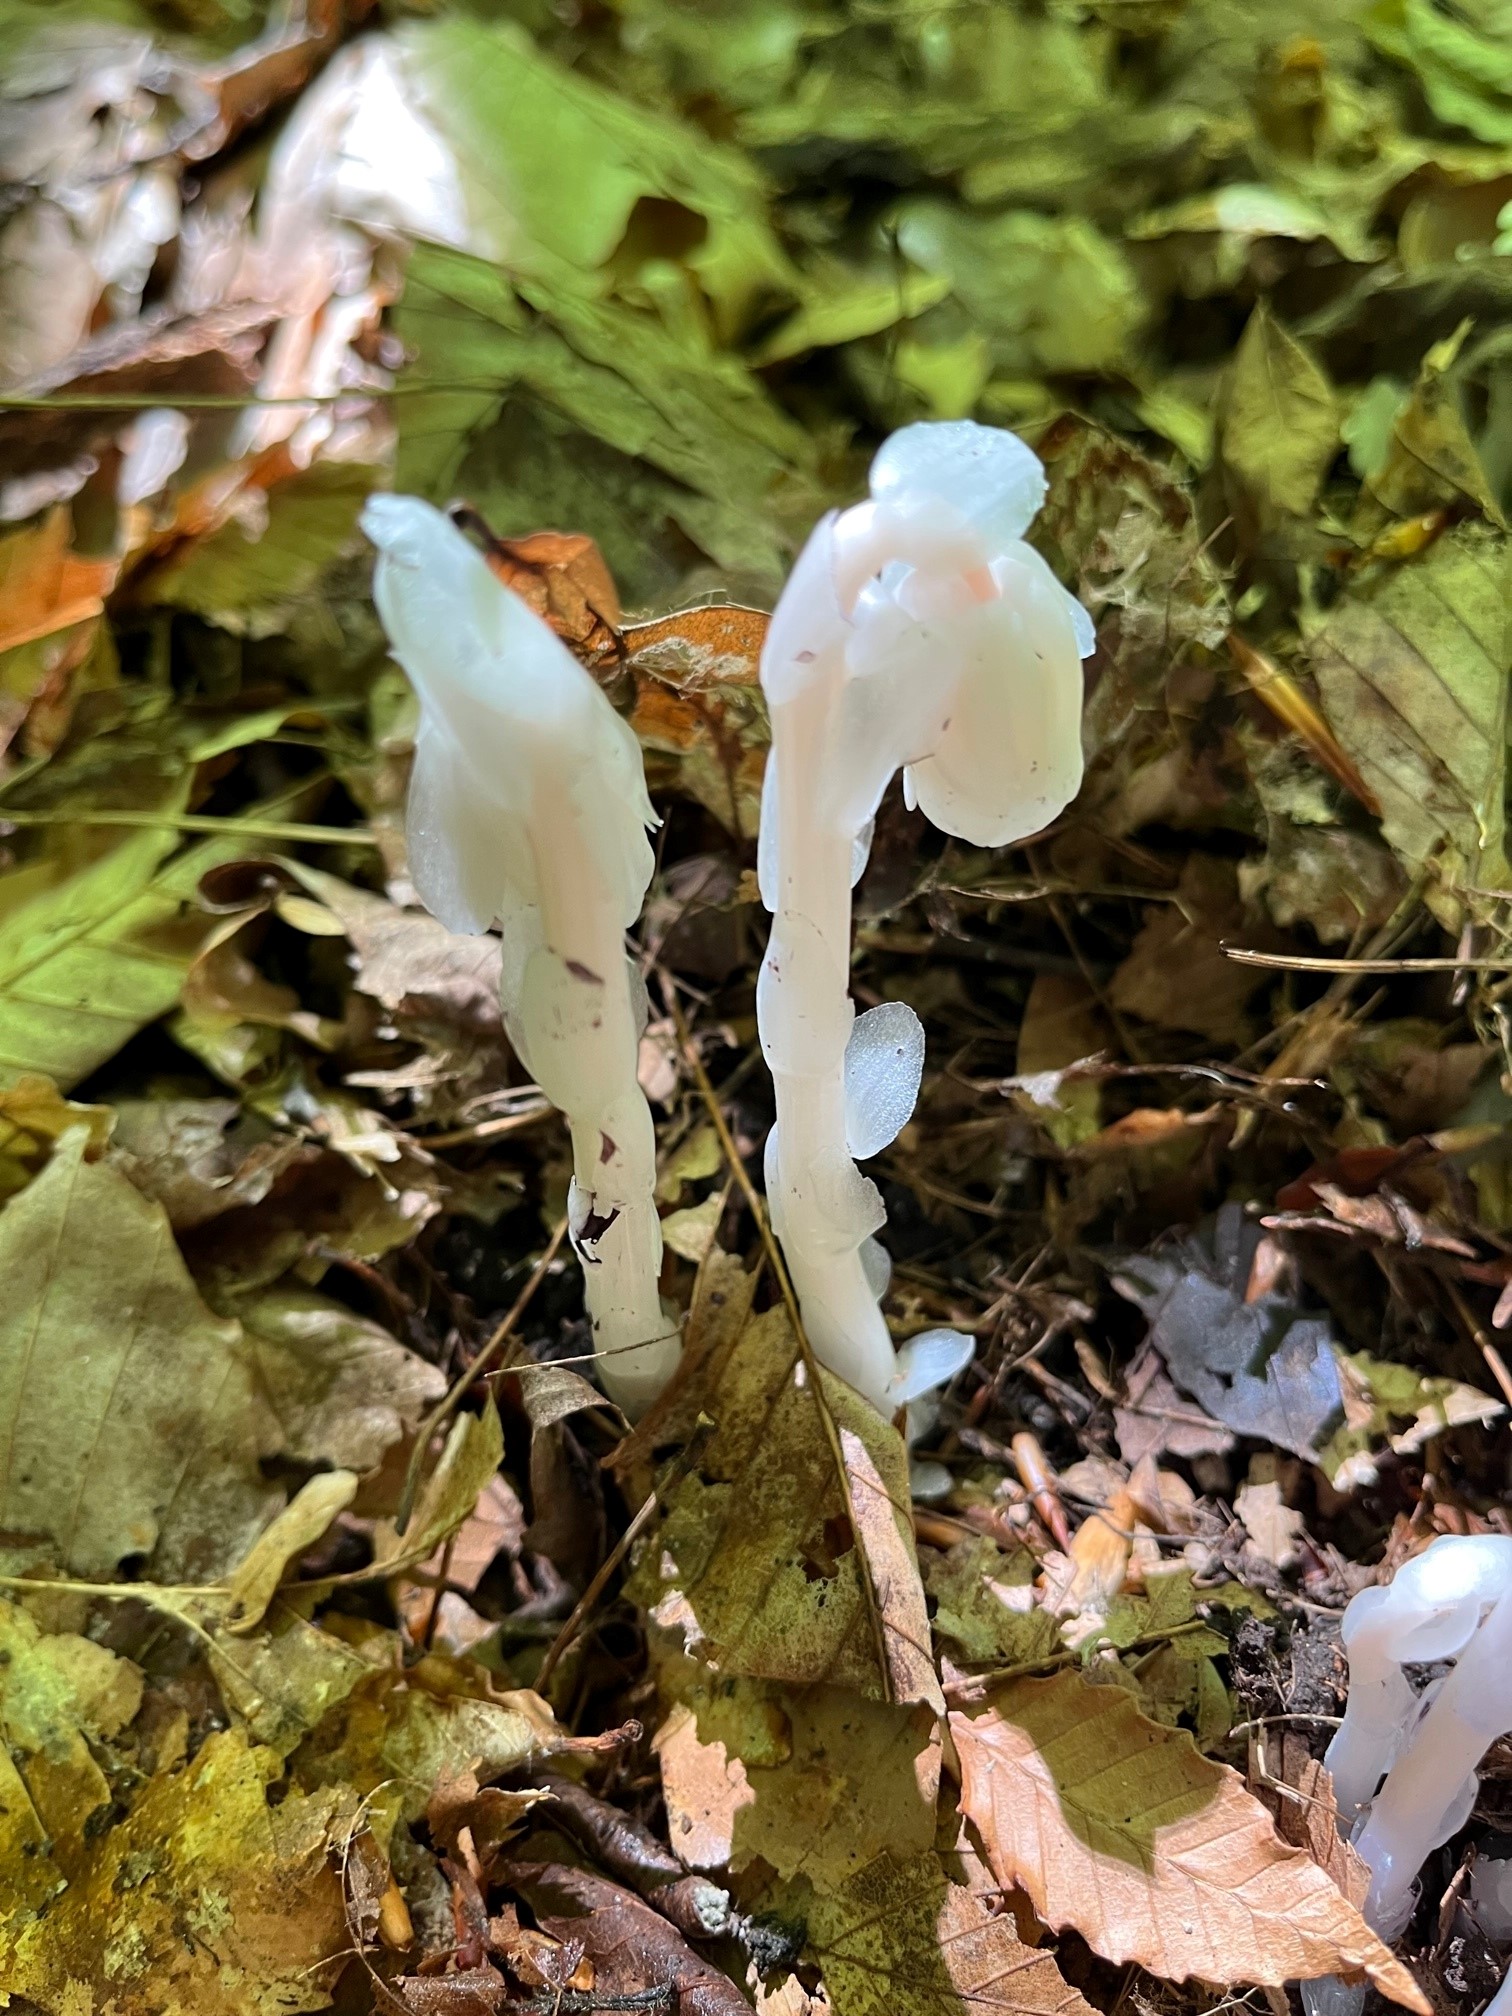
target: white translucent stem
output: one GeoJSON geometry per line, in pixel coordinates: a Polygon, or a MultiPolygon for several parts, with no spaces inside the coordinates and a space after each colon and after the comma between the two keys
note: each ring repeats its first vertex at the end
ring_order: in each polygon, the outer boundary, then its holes
{"type": "Polygon", "coordinates": [[[763,1050],[774,1080],[777,1120],[768,1155],[768,1201],[813,1348],[822,1361],[884,1410],[895,1363],[891,1339],[863,1263],[862,1243],[882,1222],[880,1200],[850,1159],[845,1126],[845,1053],[854,1017],[842,956],[850,945],[853,832],[824,818],[833,795],[819,771],[823,753],[831,744],[838,683],[816,681],[772,713],[776,788],[764,813],[776,822],[774,917],[758,993],[763,1050]]]}
{"type": "Polygon", "coordinates": [[[663,1245],[654,1201],[655,1145],[652,1117],[637,1079],[638,1019],[616,896],[596,870],[592,846],[575,813],[570,778],[545,769],[538,779],[531,835],[538,888],[544,955],[553,961],[556,984],[535,988],[528,973],[520,1009],[525,1046],[531,1058],[548,1055],[562,1044],[564,1022],[573,1034],[566,1070],[549,1072],[549,1092],[569,1119],[575,1180],[570,1208],[573,1243],[581,1261],[601,1380],[608,1394],[633,1417],[644,1411],[677,1369],[681,1341],[664,1315],[657,1287],[663,1245]]]}
{"type": "Polygon", "coordinates": [[[1376,1927],[1399,1923],[1423,1859],[1466,1819],[1466,1787],[1473,1791],[1476,1769],[1491,1743],[1512,1728],[1512,1594],[1500,1595],[1420,1720],[1374,1801],[1354,1844],[1373,1873],[1365,1914],[1376,1927]]]}

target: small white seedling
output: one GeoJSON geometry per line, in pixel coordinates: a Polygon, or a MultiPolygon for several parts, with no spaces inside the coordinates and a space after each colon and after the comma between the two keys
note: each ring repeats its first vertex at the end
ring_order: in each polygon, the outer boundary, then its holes
{"type": "MultiPolygon", "coordinates": [[[[1344,1611],[1342,1634],[1351,1673],[1344,1719],[1326,1754],[1343,1820],[1353,1822],[1352,1843],[1372,1873],[1364,1916],[1385,1939],[1399,1935],[1411,1914],[1417,1875],[1427,1855],[1463,1827],[1476,1802],[1479,1765],[1492,1743],[1512,1730],[1512,1538],[1494,1535],[1441,1537],[1398,1570],[1390,1585],[1359,1592],[1344,1611]],[[1452,1661],[1448,1673],[1419,1693],[1405,1668],[1452,1661]]],[[[1330,1981],[1305,1985],[1310,2010],[1333,2012],[1359,2007],[1363,1991],[1330,1981]]],[[[1512,1990],[1506,1982],[1491,2006],[1502,2016],[1512,2007],[1512,1990]]]]}
{"type": "Polygon", "coordinates": [[[869,500],[820,522],[799,559],[772,620],[760,669],[773,723],[760,832],[760,882],[774,924],[757,989],[762,1049],[775,1078],[777,1119],[765,1152],[768,1199],[816,1356],[887,1412],[946,1382],[971,1357],[971,1339],[949,1329],[926,1332],[895,1354],[879,1304],[888,1265],[874,1237],[886,1218],[878,1190],[855,1166],[891,1143],[911,1114],[920,1083],[925,1038],[916,1014],[904,1004],[886,1004],[857,1018],[848,990],[853,885],[866,865],[875,815],[890,780],[901,769],[907,801],[944,831],[980,846],[1000,846],[1037,832],[1064,808],[1081,783],[1081,658],[1094,648],[1090,620],[1023,538],[1047,487],[1039,459],[1011,434],[967,422],[912,425],[889,438],[872,464],[869,500]]]}
{"type": "Polygon", "coordinates": [[[575,1166],[568,1211],[606,1391],[632,1415],[643,1411],[673,1373],[681,1346],[657,1294],[662,1245],[654,1199],[655,1149],[652,1118],[635,1076],[645,994],[625,952],[624,931],[638,918],[655,861],[646,830],[655,826],[637,739],[590,676],[546,625],[492,574],[482,557],[444,514],[416,498],[376,495],[363,510],[363,528],[379,552],[373,593],[395,655],[415,686],[422,707],[408,807],[409,870],[420,898],[440,921],[458,933],[502,929],[501,1004],[506,1031],[526,1068],[569,1121],[575,1166]]]}

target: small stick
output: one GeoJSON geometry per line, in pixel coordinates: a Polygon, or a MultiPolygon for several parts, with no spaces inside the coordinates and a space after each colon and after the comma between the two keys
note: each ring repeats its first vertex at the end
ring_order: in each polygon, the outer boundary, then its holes
{"type": "Polygon", "coordinates": [[[565,1216],[556,1226],[546,1248],[514,1303],[482,1350],[464,1370],[424,1422],[418,1432],[405,1477],[396,1520],[396,1533],[403,1537],[412,1512],[426,1452],[438,1429],[448,1422],[471,1384],[498,1356],[533,1297],[567,1233],[567,1221],[565,1216]]]}
{"type": "Polygon", "coordinates": [[[586,1588],[547,1651],[534,1683],[535,1691],[543,1692],[556,1668],[614,1574],[658,1507],[658,1491],[666,1491],[682,1480],[697,1459],[715,1425],[707,1416],[701,1416],[690,1440],[673,1463],[659,1486],[652,1490],[586,1588]]]}

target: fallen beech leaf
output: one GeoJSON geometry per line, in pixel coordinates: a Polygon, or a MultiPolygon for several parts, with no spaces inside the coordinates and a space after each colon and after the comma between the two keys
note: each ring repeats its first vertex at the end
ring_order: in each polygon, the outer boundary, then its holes
{"type": "Polygon", "coordinates": [[[176,1233],[186,1232],[233,1208],[260,1203],[271,1191],[280,1173],[298,1158],[302,1147],[296,1135],[275,1133],[259,1117],[241,1115],[235,1100],[146,1097],[117,1102],[110,1159],[143,1193],[162,1204],[176,1233]]]}
{"type": "Polygon", "coordinates": [[[1278,1826],[1283,1837],[1307,1853],[1360,1912],[1371,1887],[1371,1869],[1339,1829],[1339,1807],[1328,1766],[1304,1754],[1296,1772],[1296,1800],[1281,1799],[1278,1826]]]}
{"type": "Polygon", "coordinates": [[[1066,1673],[1047,1680],[1010,1682],[978,1713],[951,1712],[950,1725],[962,1769],[962,1809],[980,1830],[997,1880],[1022,1887],[1051,1929],[1075,1928],[1106,1960],[1137,1963],[1165,1978],[1268,1984],[1362,1970],[1392,1999],[1426,2016],[1431,2007],[1408,1973],[1310,1857],[1280,1841],[1270,1816],[1231,1770],[1203,1759],[1187,1733],[1146,1721],[1125,1691],[1066,1673]]]}
{"type": "Polygon", "coordinates": [[[263,1532],[229,1578],[226,1629],[235,1634],[249,1633],[260,1623],[289,1565],[316,1543],[355,1496],[359,1479],[350,1471],[334,1470],[313,1476],[263,1532]]]}
{"type": "Polygon", "coordinates": [[[46,1169],[0,1214],[0,1270],[7,1284],[0,1324],[0,1527],[10,1544],[36,1541],[38,1554],[83,1577],[113,1575],[127,1556],[143,1557],[161,1579],[210,1578],[239,1558],[281,1496],[263,1477],[259,1460],[275,1448],[238,1325],[215,1318],[202,1301],[175,1246],[164,1214],[114,1168],[85,1161],[86,1130],[73,1128],[61,1138],[46,1169]]]}
{"type": "Polygon", "coordinates": [[[79,1635],[46,1633],[24,1609],[0,1597],[0,1864],[7,1873],[0,1925],[12,1925],[46,1903],[81,1872],[99,1816],[108,1811],[113,1791],[93,1751],[126,1728],[137,1714],[143,1695],[143,1677],[134,1665],[79,1635]]]}
{"type": "Polygon", "coordinates": [[[22,1074],[9,1088],[0,1088],[0,1198],[22,1190],[48,1158],[53,1143],[68,1129],[81,1125],[88,1128],[87,1156],[95,1160],[109,1144],[120,1111],[107,1106],[76,1103],[64,1098],[50,1079],[34,1074],[22,1074]]]}
{"type": "Polygon", "coordinates": [[[778,1308],[750,1322],[728,1360],[711,1406],[719,1421],[692,1470],[673,1491],[641,1584],[643,1598],[661,1601],[659,1620],[681,1626],[689,1647],[722,1671],[801,1684],[828,1680],[876,1698],[942,1704],[913,1542],[906,1453],[897,1432],[840,1380],[822,1372],[822,1397],[811,1390],[784,1311],[778,1308]],[[845,1468],[844,1489],[821,1411],[821,1399],[836,1429],[845,1468]],[[868,1609],[857,1545],[863,1546],[879,1615],[868,1609]]]}
{"type": "Polygon", "coordinates": [[[809,1941],[822,1966],[826,1989],[839,2016],[959,2016],[964,2009],[1004,2012],[1004,2016],[1091,2016],[1090,2004],[1062,1977],[1052,1951],[1029,1947],[1019,1939],[1011,1913],[994,1914],[972,1889],[948,1882],[934,1853],[905,1862],[883,1856],[839,1888],[821,1894],[809,1916],[809,1941]]]}
{"type": "Polygon", "coordinates": [[[117,574],[119,561],[81,558],[70,550],[70,513],[58,505],[36,524],[14,532],[0,540],[0,652],[7,651],[99,615],[117,574]]]}
{"type": "Polygon", "coordinates": [[[1450,929],[1460,922],[1465,884],[1504,888],[1508,872],[1502,802],[1508,650],[1505,619],[1506,537],[1488,525],[1467,522],[1444,536],[1420,558],[1346,593],[1308,646],[1328,721],[1382,808],[1382,833],[1409,874],[1431,870],[1428,904],[1450,929]]]}
{"type": "Polygon", "coordinates": [[[540,1928],[561,1941],[577,1945],[594,1965],[596,1994],[603,1996],[634,1994],[656,1986],[675,1990],[677,2016],[749,2016],[749,2003],[729,1978],[693,1951],[676,1927],[652,1907],[619,1886],[591,1872],[561,1865],[515,1862],[503,1870],[505,1880],[528,1902],[540,1928]]]}

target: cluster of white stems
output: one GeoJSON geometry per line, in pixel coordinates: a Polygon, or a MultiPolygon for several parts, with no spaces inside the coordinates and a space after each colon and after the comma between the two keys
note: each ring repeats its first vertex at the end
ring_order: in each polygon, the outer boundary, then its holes
{"type": "MultiPolygon", "coordinates": [[[[1045,494],[1039,460],[1011,434],[966,422],[911,426],[890,438],[872,465],[870,499],[820,522],[798,562],[771,622],[760,673],[773,721],[759,844],[761,892],[774,921],[758,988],[758,1023],[778,1109],[766,1156],[768,1202],[816,1357],[889,1414],[954,1375],[971,1355],[969,1337],[930,1330],[895,1353],[880,1305],[888,1264],[875,1236],[886,1218],[878,1190],[855,1165],[890,1144],[911,1114],[921,1078],[924,1032],[910,1007],[888,1003],[857,1018],[850,996],[851,891],[868,858],[873,818],[899,769],[908,801],[944,831],[981,846],[1000,846],[1037,832],[1065,807],[1080,784],[1081,657],[1092,648],[1090,621],[1023,537],[1045,494]]],[[[654,862],[646,831],[655,824],[635,737],[566,646],[512,594],[446,516],[416,498],[374,497],[362,521],[378,551],[377,608],[422,704],[407,822],[412,879],[423,902],[454,931],[501,929],[503,1021],[522,1062],[570,1123],[574,1164],[569,1210],[605,1390],[632,1415],[642,1413],[677,1368],[676,1321],[660,1300],[653,1124],[635,1073],[645,998],[623,937],[639,915],[654,862]]]]}
{"type": "MultiPolygon", "coordinates": [[[[1512,1538],[1494,1535],[1441,1537],[1398,1570],[1390,1585],[1365,1590],[1352,1599],[1341,1622],[1351,1681],[1344,1719],[1326,1754],[1342,1820],[1371,1875],[1364,1916],[1388,1940],[1402,1933],[1412,1912],[1418,1873],[1427,1855],[1461,1829],[1476,1803],[1479,1765],[1492,1743],[1512,1730],[1512,1538]],[[1406,1670],[1445,1663],[1449,1670],[1419,1690],[1406,1670]]],[[[1339,2016],[1362,2005],[1364,1990],[1331,1982],[1306,1984],[1305,1999],[1313,2016],[1339,2016]]],[[[1484,2016],[1512,2016],[1511,1975],[1484,2016]]]]}

